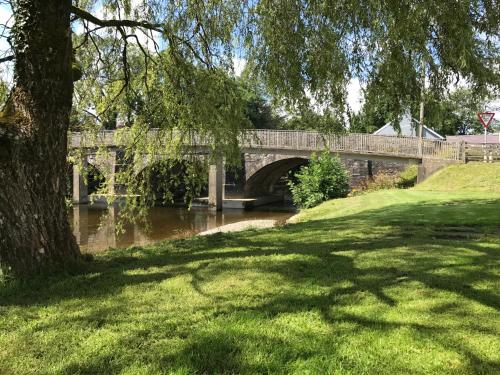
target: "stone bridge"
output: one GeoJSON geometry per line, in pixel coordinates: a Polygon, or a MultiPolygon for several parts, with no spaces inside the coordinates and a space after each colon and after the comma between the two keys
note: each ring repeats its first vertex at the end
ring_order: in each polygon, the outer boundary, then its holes
{"type": "MultiPolygon", "coordinates": [[[[223,207],[239,207],[246,204],[256,204],[268,202],[277,183],[289,171],[307,163],[313,153],[318,153],[327,150],[332,154],[338,155],[349,170],[351,178],[351,186],[359,185],[363,181],[381,171],[394,174],[403,170],[410,164],[419,164],[419,178],[423,178],[445,164],[464,162],[465,158],[465,148],[463,143],[428,140],[411,137],[395,137],[366,134],[327,135],[316,132],[300,131],[253,130],[245,133],[240,140],[240,147],[244,157],[245,182],[243,198],[238,200],[224,199],[224,163],[220,161],[209,167],[209,205],[219,210],[223,207]]],[[[81,133],[71,133],[69,139],[69,148],[85,149],[83,162],[92,164],[111,179],[108,183],[110,196],[115,194],[113,176],[117,163],[117,153],[125,143],[123,131],[119,137],[115,131],[104,131],[92,136],[81,133]],[[101,155],[96,150],[105,147],[109,151],[101,155]]],[[[74,166],[73,173],[73,199],[75,203],[88,202],[88,192],[79,170],[74,166]]],[[[200,155],[208,154],[210,150],[210,140],[193,139],[187,143],[200,155]]],[[[156,139],[160,132],[152,129],[147,136],[156,139]]],[[[142,168],[148,166],[145,161],[142,168]]]]}

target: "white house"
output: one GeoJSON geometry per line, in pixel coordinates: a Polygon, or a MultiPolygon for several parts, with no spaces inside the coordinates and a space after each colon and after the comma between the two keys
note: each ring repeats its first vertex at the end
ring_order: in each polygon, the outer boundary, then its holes
{"type": "MultiPolygon", "coordinates": [[[[394,136],[398,136],[417,137],[418,133],[419,121],[413,118],[409,114],[405,114],[402,118],[400,122],[400,131],[396,130],[391,123],[388,123],[373,133],[375,135],[394,136]]],[[[445,140],[445,138],[433,130],[424,125],[423,128],[423,137],[427,139],[438,140],[445,140]]]]}

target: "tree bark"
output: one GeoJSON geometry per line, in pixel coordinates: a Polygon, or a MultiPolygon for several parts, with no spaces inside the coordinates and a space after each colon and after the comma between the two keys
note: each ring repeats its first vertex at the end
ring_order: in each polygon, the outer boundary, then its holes
{"type": "Polygon", "coordinates": [[[73,52],[71,39],[70,18],[71,0],[17,0],[14,5],[15,25],[12,31],[15,61],[15,85],[8,103],[0,118],[0,266],[3,272],[22,277],[31,275],[47,267],[60,267],[79,258],[80,253],[68,222],[65,202],[67,143],[67,134],[72,103],[73,85],[71,65],[73,52]]]}

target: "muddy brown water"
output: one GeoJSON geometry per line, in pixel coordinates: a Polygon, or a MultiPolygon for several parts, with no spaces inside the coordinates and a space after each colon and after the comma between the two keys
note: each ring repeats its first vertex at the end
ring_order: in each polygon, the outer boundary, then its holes
{"type": "Polygon", "coordinates": [[[244,210],[228,209],[218,213],[204,208],[194,208],[190,209],[177,207],[155,207],[150,209],[148,214],[149,228],[140,224],[125,224],[125,232],[121,234],[116,234],[115,226],[116,208],[109,210],[98,207],[86,205],[80,205],[72,208],[69,213],[69,219],[78,243],[84,252],[98,252],[103,251],[111,247],[120,248],[132,246],[141,246],[164,240],[189,237],[204,231],[225,225],[248,220],[273,220],[284,221],[296,213],[292,206],[265,206],[248,211],[244,210]]]}

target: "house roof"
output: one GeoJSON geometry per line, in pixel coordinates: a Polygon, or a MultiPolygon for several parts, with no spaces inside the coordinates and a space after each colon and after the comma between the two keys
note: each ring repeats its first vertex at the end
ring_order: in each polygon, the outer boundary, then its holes
{"type": "MultiPolygon", "coordinates": [[[[409,114],[405,114],[402,118],[400,122],[400,131],[397,131],[390,122],[386,124],[382,127],[372,134],[379,135],[398,135],[412,137],[416,137],[419,123],[420,122],[413,118],[409,114]]],[[[424,138],[428,138],[444,140],[445,138],[432,129],[424,125],[423,128],[424,138]]]]}
{"type": "MultiPolygon", "coordinates": [[[[481,144],[485,143],[485,140],[484,135],[458,135],[454,136],[447,136],[447,141],[456,142],[464,141],[464,142],[468,143],[477,144],[481,144]]],[[[495,133],[497,134],[488,134],[486,138],[486,143],[491,144],[499,144],[500,142],[500,133],[495,133]]]]}

